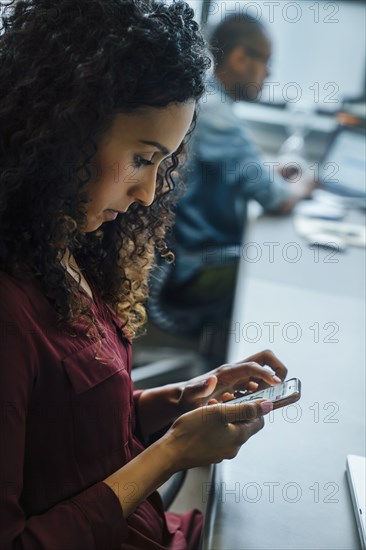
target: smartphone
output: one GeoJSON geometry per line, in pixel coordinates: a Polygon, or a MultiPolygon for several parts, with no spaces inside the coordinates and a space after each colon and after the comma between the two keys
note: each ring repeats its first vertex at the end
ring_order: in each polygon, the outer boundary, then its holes
{"type": "Polygon", "coordinates": [[[249,402],[260,399],[267,399],[273,403],[273,410],[293,403],[299,400],[301,396],[301,383],[299,379],[293,378],[282,383],[253,393],[244,395],[238,398],[233,399],[226,402],[232,404],[236,403],[249,402]]]}

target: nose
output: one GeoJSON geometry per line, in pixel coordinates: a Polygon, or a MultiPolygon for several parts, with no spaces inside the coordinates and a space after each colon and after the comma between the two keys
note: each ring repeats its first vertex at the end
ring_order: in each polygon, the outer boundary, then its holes
{"type": "Polygon", "coordinates": [[[147,175],[144,179],[139,181],[138,184],[133,186],[130,190],[128,194],[135,201],[146,207],[150,206],[154,200],[155,196],[156,185],[157,171],[154,170],[151,174],[147,175]]]}

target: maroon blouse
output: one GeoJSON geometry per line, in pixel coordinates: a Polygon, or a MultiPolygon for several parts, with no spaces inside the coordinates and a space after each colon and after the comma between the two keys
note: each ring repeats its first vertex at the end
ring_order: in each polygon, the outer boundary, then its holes
{"type": "Polygon", "coordinates": [[[128,518],[124,519],[120,503],[113,491],[102,481],[145,449],[137,413],[138,398],[143,390],[134,391],[131,379],[131,343],[124,335],[121,321],[103,302],[90,281],[95,301],[88,299],[102,330],[101,345],[89,341],[84,331],[77,337],[62,332],[56,325],[56,312],[35,282],[21,281],[0,271],[0,411],[0,549],[86,550],[91,549],[159,549],[164,548],[184,550],[197,547],[202,521],[201,512],[192,510],[183,515],[164,512],[161,499],[157,490],[144,500],[128,518]]]}

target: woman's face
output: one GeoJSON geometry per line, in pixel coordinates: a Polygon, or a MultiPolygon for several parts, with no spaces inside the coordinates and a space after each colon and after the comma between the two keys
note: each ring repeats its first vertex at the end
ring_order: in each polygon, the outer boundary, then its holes
{"type": "Polygon", "coordinates": [[[103,223],[111,221],[117,217],[116,211],[125,212],[133,202],[138,202],[147,207],[154,201],[157,173],[160,163],[175,151],[180,145],[192,122],[196,102],[192,100],[184,103],[173,103],[163,108],[147,108],[132,114],[118,114],[115,118],[111,127],[104,135],[95,158],[95,164],[96,174],[92,181],[88,183],[85,189],[87,196],[93,200],[86,205],[87,215],[87,227],[82,231],[91,232],[99,228],[103,223]]]}

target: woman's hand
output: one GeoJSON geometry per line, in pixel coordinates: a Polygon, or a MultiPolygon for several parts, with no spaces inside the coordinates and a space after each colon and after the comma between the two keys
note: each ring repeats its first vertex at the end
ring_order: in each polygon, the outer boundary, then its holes
{"type": "Polygon", "coordinates": [[[281,383],[285,378],[287,374],[287,370],[283,363],[269,350],[264,350],[242,361],[230,364],[225,364],[203,375],[196,377],[185,383],[177,404],[178,411],[182,413],[207,404],[213,404],[232,399],[240,395],[238,392],[246,391],[248,393],[252,393],[273,385],[281,383]],[[272,374],[264,365],[270,367],[275,374],[272,374]]]}
{"type": "Polygon", "coordinates": [[[265,400],[255,402],[231,404],[222,403],[204,406],[184,414],[178,417],[161,440],[164,447],[164,453],[168,453],[170,462],[176,471],[220,462],[224,459],[230,459],[236,456],[241,446],[253,435],[263,428],[264,424],[263,415],[268,413],[273,407],[272,403],[265,400]]]}

